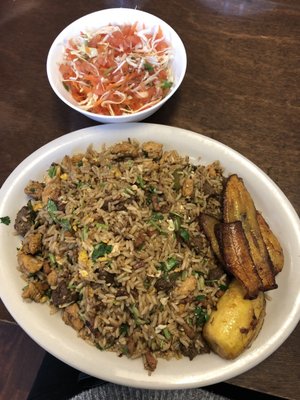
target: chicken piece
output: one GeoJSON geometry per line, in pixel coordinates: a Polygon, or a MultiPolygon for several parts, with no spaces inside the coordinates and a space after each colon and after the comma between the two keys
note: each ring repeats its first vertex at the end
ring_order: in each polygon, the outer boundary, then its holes
{"type": "Polygon", "coordinates": [[[196,289],[197,285],[197,280],[196,280],[195,276],[192,275],[188,277],[185,280],[180,283],[180,286],[177,286],[174,291],[174,296],[177,297],[186,297],[190,294],[196,289]]]}
{"type": "Polygon", "coordinates": [[[265,308],[266,304],[263,292],[260,292],[256,299],[245,299],[245,289],[237,280],[233,280],[217,304],[217,309],[211,312],[209,321],[203,326],[203,336],[213,351],[225,359],[233,359],[239,356],[246,348],[250,347],[260,330],[263,324],[265,313],[265,308]]]}
{"type": "Polygon", "coordinates": [[[267,223],[261,213],[257,212],[257,219],[260,230],[265,244],[271,260],[273,264],[275,270],[275,274],[277,274],[283,269],[284,263],[284,257],[282,248],[279,241],[272,231],[267,223]]]}
{"type": "Polygon", "coordinates": [[[83,322],[80,318],[78,304],[74,303],[65,308],[62,315],[62,318],[65,323],[70,326],[77,331],[79,331],[84,327],[84,323],[83,322]]]}
{"type": "Polygon", "coordinates": [[[42,198],[42,193],[44,189],[45,185],[46,184],[36,181],[34,181],[30,180],[24,190],[25,194],[36,200],[41,200],[42,198]]]}
{"type": "Polygon", "coordinates": [[[191,197],[193,195],[194,187],[194,182],[192,178],[185,178],[182,185],[182,195],[185,197],[191,197]]]}
{"type": "Polygon", "coordinates": [[[42,247],[42,234],[39,232],[33,232],[26,235],[23,242],[23,247],[22,249],[24,253],[33,255],[40,251],[42,247]]]}
{"type": "Polygon", "coordinates": [[[22,294],[22,298],[25,299],[32,300],[36,302],[44,302],[43,297],[45,296],[45,292],[49,289],[49,284],[48,286],[47,282],[43,282],[39,281],[40,282],[30,282],[23,290],[22,294]]]}
{"type": "Polygon", "coordinates": [[[173,150],[169,151],[165,151],[162,156],[160,160],[160,164],[165,164],[165,163],[169,165],[175,164],[179,162],[180,162],[181,159],[177,151],[176,150],[173,150]]]}
{"type": "Polygon", "coordinates": [[[162,155],[163,147],[163,145],[152,141],[150,141],[142,144],[142,148],[143,152],[147,155],[147,157],[154,159],[160,159],[162,155]]]}
{"type": "Polygon", "coordinates": [[[60,180],[56,178],[55,179],[49,182],[45,187],[42,193],[42,201],[45,205],[47,203],[49,199],[56,201],[58,200],[61,192],[60,180]]]}
{"type": "Polygon", "coordinates": [[[17,257],[20,268],[24,273],[29,274],[33,274],[37,272],[41,269],[43,265],[43,261],[31,255],[26,254],[21,251],[19,251],[17,257]]]}
{"type": "Polygon", "coordinates": [[[56,271],[54,270],[52,270],[47,276],[47,280],[48,284],[52,287],[55,287],[57,285],[58,281],[58,276],[56,271]]]}
{"type": "Polygon", "coordinates": [[[136,158],[138,155],[138,147],[131,143],[127,142],[121,142],[123,143],[114,144],[116,145],[112,146],[110,150],[112,154],[117,156],[119,158],[123,158],[127,157],[132,158],[136,158]]]}
{"type": "Polygon", "coordinates": [[[274,268],[271,262],[257,222],[257,212],[254,203],[241,178],[234,174],[228,178],[225,189],[223,209],[224,222],[230,222],[241,221],[245,235],[249,244],[249,250],[258,274],[262,282],[263,286],[262,290],[266,291],[277,288],[274,268]]]}

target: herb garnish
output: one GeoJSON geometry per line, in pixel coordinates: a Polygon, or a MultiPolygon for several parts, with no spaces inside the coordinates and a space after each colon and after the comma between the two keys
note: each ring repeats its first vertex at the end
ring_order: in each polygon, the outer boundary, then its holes
{"type": "Polygon", "coordinates": [[[208,321],[209,317],[209,316],[206,310],[201,307],[197,306],[194,313],[196,318],[196,324],[197,326],[201,326],[206,322],[208,321]]]}
{"type": "Polygon", "coordinates": [[[103,242],[101,242],[94,246],[94,249],[92,253],[92,260],[95,261],[100,257],[102,257],[106,254],[112,253],[111,252],[114,246],[110,245],[109,245],[103,242]]]}
{"type": "Polygon", "coordinates": [[[6,225],[9,225],[11,221],[11,220],[9,216],[4,216],[6,217],[0,217],[0,223],[2,223],[6,225]]]}
{"type": "Polygon", "coordinates": [[[64,230],[71,230],[71,225],[69,220],[67,219],[62,219],[57,217],[55,213],[58,211],[56,203],[53,200],[49,199],[48,200],[46,208],[48,212],[49,215],[53,221],[54,222],[61,226],[64,230]]]}

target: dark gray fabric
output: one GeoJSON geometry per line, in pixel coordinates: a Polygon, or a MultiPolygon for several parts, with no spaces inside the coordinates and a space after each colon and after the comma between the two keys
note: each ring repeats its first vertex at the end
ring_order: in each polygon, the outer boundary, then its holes
{"type": "Polygon", "coordinates": [[[201,389],[169,390],[159,391],[161,390],[150,390],[138,389],[112,384],[107,384],[91,389],[77,395],[69,400],[115,400],[113,399],[122,400],[230,400],[226,397],[220,396],[201,389]]]}

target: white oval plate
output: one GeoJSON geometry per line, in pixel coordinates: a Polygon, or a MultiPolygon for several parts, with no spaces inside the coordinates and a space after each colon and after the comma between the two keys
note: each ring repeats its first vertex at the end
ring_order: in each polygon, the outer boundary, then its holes
{"type": "Polygon", "coordinates": [[[270,178],[251,162],[237,152],[218,142],[202,135],[178,128],[160,125],[141,123],[93,126],[92,127],[73,132],[54,140],[33,153],[16,168],[5,182],[0,192],[0,217],[9,215],[12,221],[8,227],[0,223],[0,295],[8,310],[24,330],[44,349],[66,363],[86,373],[104,380],[129,386],[153,389],[167,389],[200,387],[224,381],[245,372],[265,359],[280,346],[296,326],[300,318],[300,293],[299,289],[300,273],[299,263],[300,249],[300,224],[297,214],[286,197],[270,178]],[[267,304],[267,313],[263,327],[258,337],[251,347],[235,360],[227,361],[213,354],[202,355],[191,361],[186,359],[167,361],[159,359],[157,370],[150,377],[143,368],[141,360],[130,360],[125,357],[119,358],[115,353],[101,352],[78,337],[73,329],[65,325],[58,314],[50,315],[48,305],[22,302],[21,290],[24,285],[16,268],[16,249],[20,242],[20,238],[14,234],[13,223],[18,210],[27,202],[23,190],[29,179],[41,179],[44,173],[51,163],[60,161],[64,155],[84,150],[92,142],[97,149],[103,143],[110,144],[131,137],[141,141],[153,140],[163,143],[167,149],[176,149],[182,154],[189,155],[194,163],[199,160],[204,163],[219,160],[225,168],[225,174],[236,173],[244,179],[246,185],[253,197],[257,208],[261,210],[283,246],[285,258],[284,270],[277,276],[278,289],[269,293],[271,299],[267,304]]]}

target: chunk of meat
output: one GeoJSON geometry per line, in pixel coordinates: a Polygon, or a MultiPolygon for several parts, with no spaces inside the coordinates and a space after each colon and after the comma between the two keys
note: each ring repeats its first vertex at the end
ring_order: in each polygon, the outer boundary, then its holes
{"type": "Polygon", "coordinates": [[[143,246],[145,242],[147,237],[145,233],[143,232],[139,232],[135,239],[134,240],[134,248],[138,250],[140,250],[143,246]]]}
{"type": "Polygon", "coordinates": [[[164,277],[160,277],[156,282],[154,286],[155,287],[157,291],[163,291],[167,292],[169,291],[173,288],[174,284],[174,282],[170,282],[172,281],[165,279],[164,277]]]}
{"type": "Polygon", "coordinates": [[[142,144],[142,149],[145,154],[150,158],[157,159],[161,158],[163,149],[163,145],[152,141],[150,141],[142,144]]]}
{"type": "Polygon", "coordinates": [[[46,184],[36,181],[34,181],[30,180],[24,190],[25,194],[32,198],[36,200],[41,200],[42,198],[42,193],[44,189],[45,185],[46,184]]]}
{"type": "Polygon", "coordinates": [[[196,331],[190,326],[186,323],[182,325],[183,328],[185,333],[190,339],[194,339],[196,336],[196,331]]]}
{"type": "Polygon", "coordinates": [[[197,282],[196,278],[192,275],[188,277],[182,282],[181,282],[180,286],[176,287],[175,291],[174,292],[175,297],[186,297],[190,294],[195,290],[197,286],[197,282]]]}
{"type": "Polygon", "coordinates": [[[181,192],[184,197],[191,197],[193,195],[194,187],[194,182],[192,178],[187,178],[185,179],[184,179],[181,192]]]}
{"type": "Polygon", "coordinates": [[[58,179],[55,179],[46,185],[42,193],[42,201],[45,205],[47,203],[49,199],[56,201],[58,200],[61,192],[61,189],[60,184],[58,179]]]}
{"type": "Polygon", "coordinates": [[[151,372],[153,372],[156,368],[157,364],[157,360],[153,354],[154,353],[148,352],[146,353],[145,354],[145,358],[144,365],[145,369],[151,372]]]}
{"type": "Polygon", "coordinates": [[[23,253],[24,252],[20,251],[19,252],[17,256],[19,266],[22,271],[27,274],[33,274],[37,272],[42,268],[43,264],[43,260],[41,260],[31,255],[23,253]]]}
{"type": "Polygon", "coordinates": [[[25,236],[25,235],[30,229],[34,222],[33,219],[32,213],[29,207],[27,206],[23,206],[19,211],[17,214],[15,221],[14,228],[19,235],[25,236]]]}
{"type": "Polygon", "coordinates": [[[49,288],[49,284],[48,286],[47,282],[43,282],[39,281],[40,282],[30,282],[29,285],[24,288],[22,294],[22,298],[32,300],[36,302],[41,302],[41,301],[45,295],[45,293],[49,288]]]}
{"type": "Polygon", "coordinates": [[[138,147],[131,143],[127,142],[123,142],[115,145],[110,149],[112,154],[117,156],[119,158],[123,158],[127,157],[132,158],[136,158],[138,155],[138,147]]]}
{"type": "Polygon", "coordinates": [[[32,232],[25,236],[25,238],[23,242],[23,247],[22,249],[24,253],[33,255],[40,251],[42,247],[42,234],[39,232],[32,232]]]}
{"type": "Polygon", "coordinates": [[[65,308],[63,313],[62,316],[63,321],[68,325],[72,327],[77,331],[79,331],[83,328],[84,324],[82,320],[80,318],[78,305],[75,303],[70,305],[65,308]]]}
{"type": "Polygon", "coordinates": [[[63,280],[58,284],[57,288],[52,291],[52,300],[53,304],[57,307],[62,307],[68,304],[73,303],[78,300],[78,294],[77,292],[73,292],[68,289],[66,284],[63,280]]]}
{"type": "Polygon", "coordinates": [[[137,344],[131,335],[127,340],[127,347],[129,355],[132,356],[134,354],[137,344]]]}
{"type": "Polygon", "coordinates": [[[165,163],[170,165],[171,164],[178,164],[176,163],[180,162],[180,157],[177,151],[176,150],[172,150],[170,151],[165,151],[162,156],[160,162],[160,164],[164,164],[165,163]]]}
{"type": "Polygon", "coordinates": [[[56,271],[54,270],[52,270],[47,276],[47,280],[48,284],[52,287],[56,286],[58,281],[58,276],[56,271]]]}

